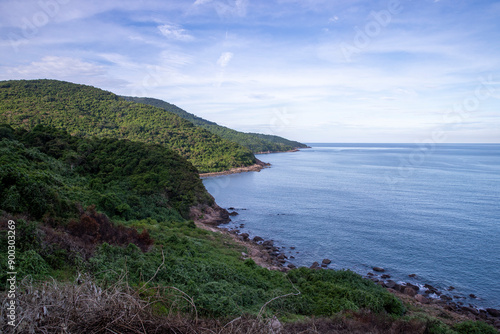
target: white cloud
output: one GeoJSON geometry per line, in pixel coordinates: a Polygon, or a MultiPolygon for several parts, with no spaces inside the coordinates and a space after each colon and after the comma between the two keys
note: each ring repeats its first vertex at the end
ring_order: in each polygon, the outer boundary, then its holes
{"type": "Polygon", "coordinates": [[[32,78],[58,78],[65,79],[80,76],[99,76],[105,74],[105,69],[103,66],[83,61],[79,59],[67,57],[46,56],[40,61],[35,61],[27,65],[10,68],[7,72],[15,77],[32,78]]]}
{"type": "Polygon", "coordinates": [[[223,68],[226,67],[231,60],[233,58],[234,54],[230,52],[223,52],[217,62],[218,65],[223,68]]]}
{"type": "Polygon", "coordinates": [[[170,39],[182,41],[186,42],[194,40],[194,37],[191,35],[184,29],[178,26],[169,24],[163,24],[165,25],[158,26],[158,28],[162,34],[166,37],[170,39]]]}

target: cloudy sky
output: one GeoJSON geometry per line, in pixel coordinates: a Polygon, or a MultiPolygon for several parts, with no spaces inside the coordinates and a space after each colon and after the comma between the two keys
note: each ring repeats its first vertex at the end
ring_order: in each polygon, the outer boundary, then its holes
{"type": "Polygon", "coordinates": [[[175,104],[187,111],[237,130],[275,134],[306,142],[500,142],[500,1],[427,0],[158,0],[0,0],[0,80],[50,78],[92,85],[122,95],[156,97],[175,104]]]}

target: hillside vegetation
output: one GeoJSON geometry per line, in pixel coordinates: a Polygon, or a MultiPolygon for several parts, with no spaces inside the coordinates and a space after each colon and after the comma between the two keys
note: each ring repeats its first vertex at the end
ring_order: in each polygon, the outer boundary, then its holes
{"type": "Polygon", "coordinates": [[[176,151],[191,162],[201,172],[213,172],[226,170],[236,167],[252,165],[256,160],[250,150],[199,127],[172,113],[148,105],[129,102],[112,93],[88,86],[53,80],[20,80],[0,82],[0,122],[30,130],[39,124],[63,129],[75,136],[125,139],[142,142],[162,145],[176,151]]]}
{"type": "Polygon", "coordinates": [[[158,107],[173,113],[189,121],[195,125],[205,129],[223,138],[237,143],[252,150],[253,153],[266,152],[279,152],[288,151],[299,148],[307,148],[308,146],[299,142],[289,140],[278,136],[253,133],[243,133],[217,124],[213,122],[209,121],[187,112],[177,106],[161,100],[152,98],[130,97],[124,97],[126,100],[158,107]]]}

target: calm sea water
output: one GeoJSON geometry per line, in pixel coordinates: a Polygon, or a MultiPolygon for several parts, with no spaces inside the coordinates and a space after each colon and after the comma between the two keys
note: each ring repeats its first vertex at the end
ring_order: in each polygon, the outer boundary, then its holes
{"type": "Polygon", "coordinates": [[[295,257],[291,262],[298,266],[310,266],[313,262],[328,258],[332,260],[331,269],[347,268],[365,275],[374,266],[384,267],[394,280],[433,285],[443,291],[451,285],[457,289],[447,294],[467,297],[465,302],[484,307],[500,308],[500,144],[456,144],[419,146],[408,144],[311,144],[313,148],[294,153],[282,153],[257,156],[273,166],[258,173],[246,173],[204,179],[204,184],[220,206],[227,208],[234,207],[239,214],[227,227],[234,228],[244,224],[240,231],[274,240],[276,244],[284,247],[284,253],[295,257]],[[467,298],[472,292],[478,299],[467,298]],[[415,279],[409,278],[408,274],[417,274],[415,279]]]}

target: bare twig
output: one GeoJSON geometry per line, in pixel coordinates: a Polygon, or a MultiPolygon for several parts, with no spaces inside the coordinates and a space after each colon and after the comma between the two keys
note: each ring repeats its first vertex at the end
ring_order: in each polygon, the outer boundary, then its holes
{"type": "Polygon", "coordinates": [[[265,303],[261,308],[258,314],[258,319],[261,319],[267,305],[274,301],[275,300],[282,298],[285,298],[291,296],[297,296],[301,294],[301,293],[293,284],[289,279],[289,281],[290,283],[297,293],[290,293],[283,295],[275,297],[265,303]]]}

